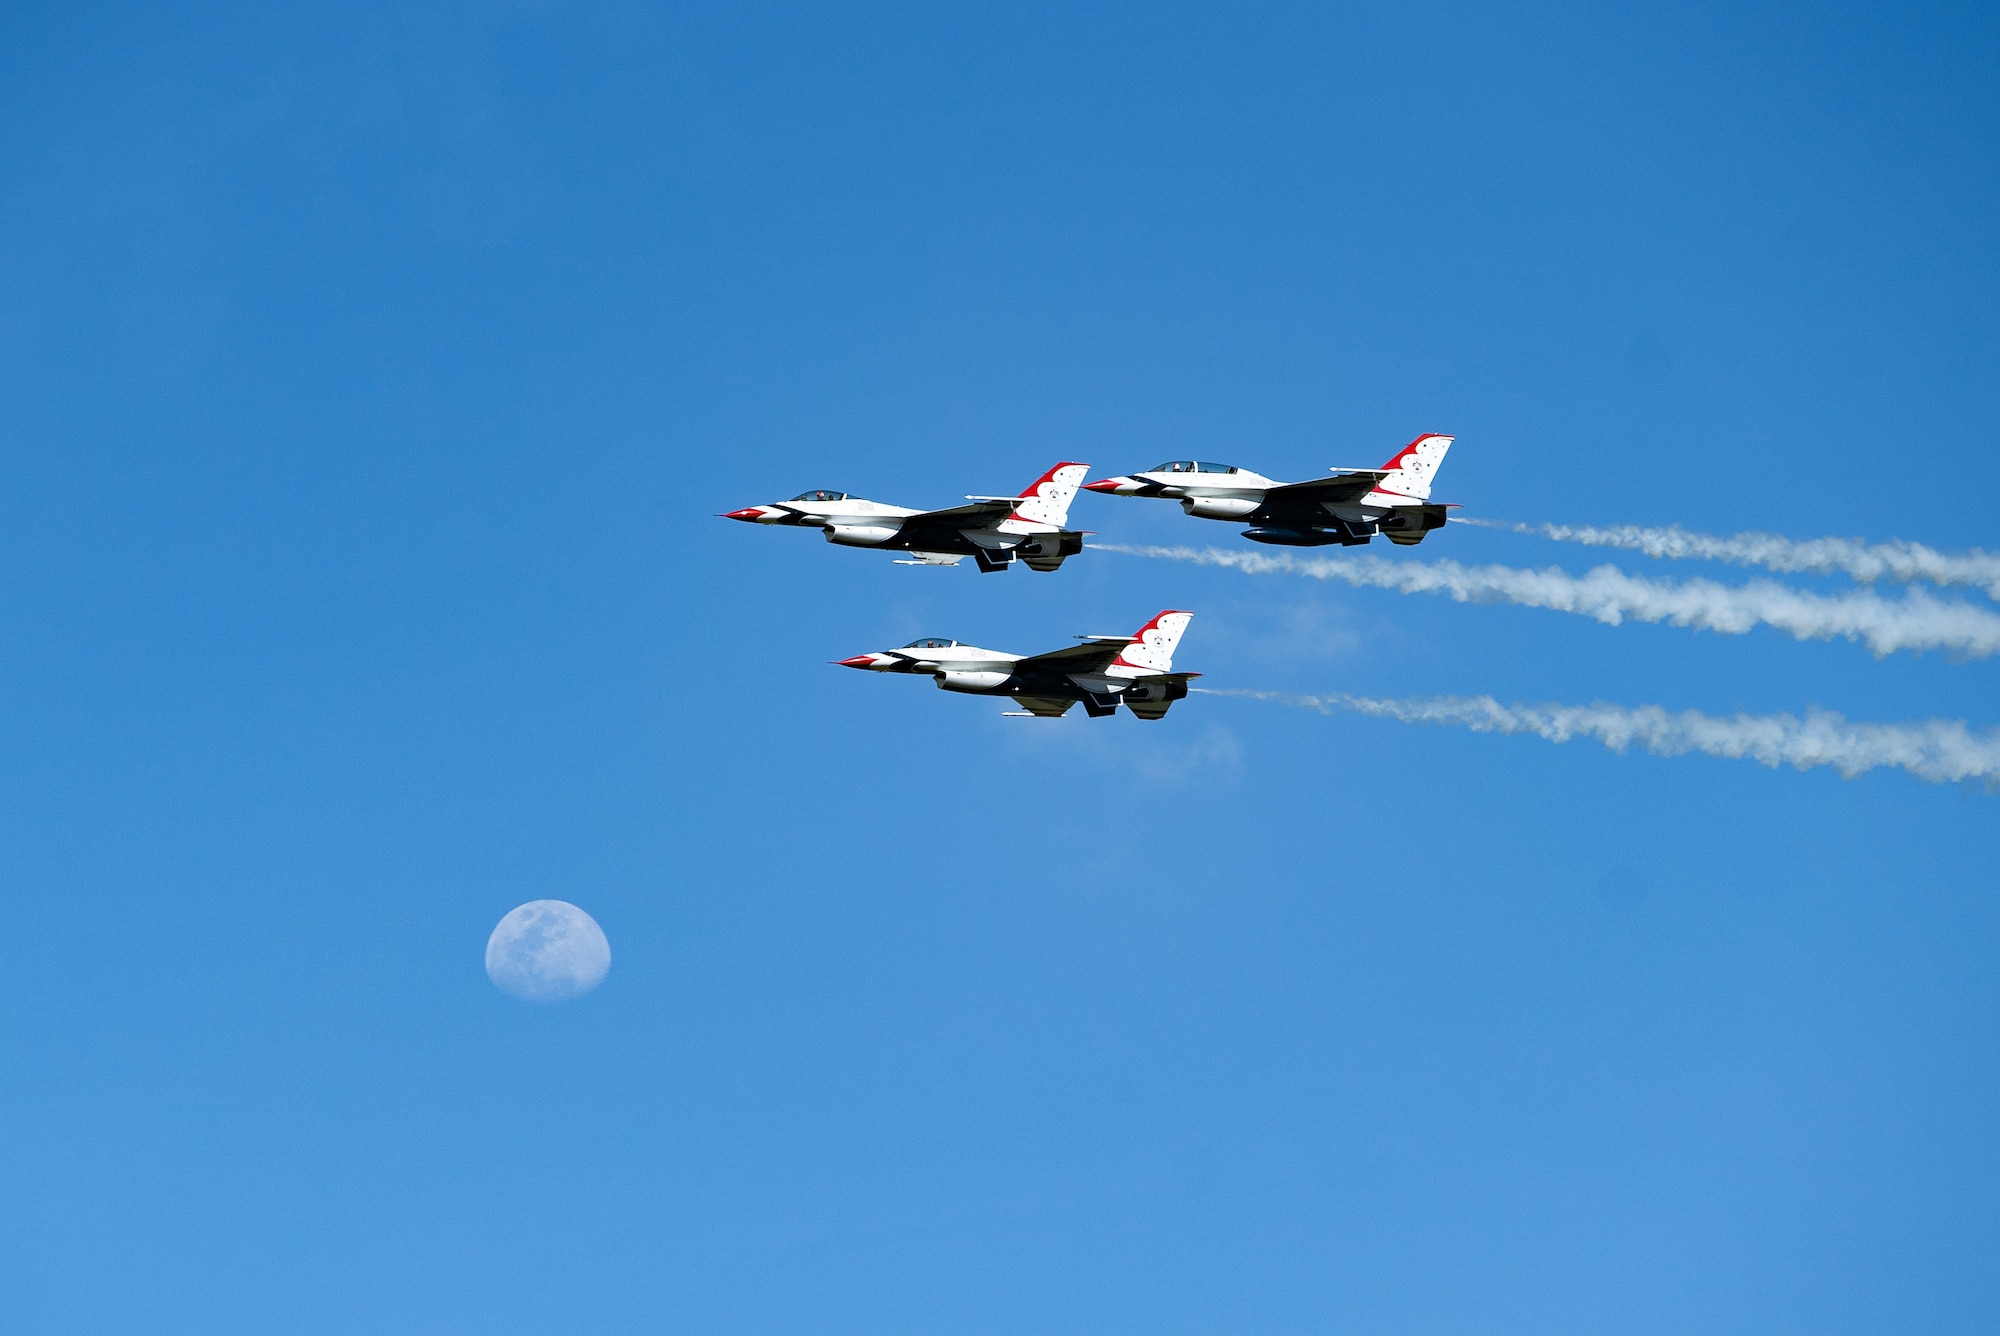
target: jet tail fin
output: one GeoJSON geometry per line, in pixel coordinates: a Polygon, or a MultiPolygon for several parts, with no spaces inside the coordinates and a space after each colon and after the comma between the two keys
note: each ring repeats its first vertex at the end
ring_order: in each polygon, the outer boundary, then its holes
{"type": "Polygon", "coordinates": [[[1133,641],[1119,653],[1113,664],[1156,673],[1170,673],[1172,669],[1172,656],[1193,615],[1188,611],[1164,610],[1136,632],[1133,641]]]}
{"type": "Polygon", "coordinates": [[[1090,467],[1085,463],[1064,462],[1054,466],[1021,493],[1011,515],[1013,519],[1061,527],[1067,524],[1067,511],[1090,467]]]}
{"type": "Polygon", "coordinates": [[[1377,490],[1419,500],[1429,499],[1433,479],[1455,438],[1448,435],[1426,433],[1410,443],[1383,465],[1385,475],[1377,480],[1375,486],[1377,490]]]}

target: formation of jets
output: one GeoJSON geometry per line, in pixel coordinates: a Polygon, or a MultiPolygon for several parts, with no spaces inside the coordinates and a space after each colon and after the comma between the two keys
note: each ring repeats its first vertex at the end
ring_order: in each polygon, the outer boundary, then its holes
{"type": "MultiPolygon", "coordinates": [[[[830,544],[899,552],[898,565],[955,566],[970,555],[981,572],[1003,572],[1017,560],[1046,573],[1083,550],[1085,532],[1068,528],[1068,510],[1078,491],[1176,500],[1189,517],[1246,523],[1242,536],[1261,543],[1295,546],[1366,545],[1378,532],[1397,545],[1415,545],[1446,523],[1448,505],[1430,501],[1432,483],[1454,437],[1427,432],[1375,469],[1334,468],[1328,477],[1287,484],[1237,466],[1193,460],[1170,461],[1150,470],[1086,483],[1088,464],[1059,462],[1017,496],[967,495],[969,504],[925,511],[881,503],[835,491],[811,490],[790,499],[727,512],[726,518],[774,526],[818,528],[830,544]]],[[[942,690],[1010,698],[1018,707],[1009,716],[1058,718],[1079,702],[1091,718],[1114,715],[1121,704],[1141,719],[1160,720],[1198,674],[1173,671],[1172,657],[1193,613],[1171,609],[1160,612],[1131,636],[1080,636],[1081,643],[1041,654],[1019,655],[935,637],[838,661],[840,665],[869,671],[930,676],[942,690]]]]}

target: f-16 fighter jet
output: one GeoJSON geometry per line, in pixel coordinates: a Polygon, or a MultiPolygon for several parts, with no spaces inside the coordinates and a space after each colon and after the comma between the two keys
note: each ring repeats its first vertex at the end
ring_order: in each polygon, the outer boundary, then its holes
{"type": "Polygon", "coordinates": [[[1030,657],[983,649],[949,639],[925,638],[895,650],[860,655],[840,661],[841,666],[880,672],[931,675],[942,690],[1011,697],[1022,709],[1006,712],[1010,717],[1060,717],[1080,700],[1091,718],[1113,715],[1121,703],[1142,719],[1162,719],[1173,702],[1187,697],[1189,680],[1201,674],[1172,672],[1172,655],[1193,614],[1166,609],[1131,636],[1081,636],[1081,644],[1030,657]]]}
{"type": "Polygon", "coordinates": [[[1017,497],[968,496],[972,504],[930,512],[873,502],[838,491],[812,490],[786,501],[728,512],[724,517],[753,523],[819,528],[832,544],[907,552],[906,565],[955,566],[969,554],[982,572],[1003,571],[1018,557],[1036,571],[1055,571],[1065,558],[1082,551],[1084,534],[1066,529],[1068,508],[1089,468],[1087,464],[1066,462],[1054,466],[1017,497]]]}
{"type": "Polygon", "coordinates": [[[1186,513],[1194,517],[1250,523],[1242,536],[1266,544],[1305,546],[1366,544],[1378,530],[1398,545],[1416,545],[1430,531],[1445,525],[1447,506],[1429,502],[1432,481],[1454,437],[1427,433],[1404,447],[1379,470],[1337,469],[1334,477],[1285,484],[1239,467],[1209,462],[1171,461],[1145,473],[1108,478],[1086,484],[1086,489],[1107,494],[1178,499],[1186,513]]]}

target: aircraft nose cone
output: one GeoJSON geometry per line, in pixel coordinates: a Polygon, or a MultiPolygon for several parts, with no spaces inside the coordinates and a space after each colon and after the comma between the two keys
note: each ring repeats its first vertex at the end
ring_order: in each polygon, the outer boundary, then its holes
{"type": "Polygon", "coordinates": [[[721,517],[748,522],[755,522],[761,519],[763,512],[762,507],[750,507],[726,513],[721,517]]]}
{"type": "Polygon", "coordinates": [[[875,656],[871,654],[864,654],[837,661],[839,666],[846,666],[851,668],[864,669],[872,668],[875,663],[875,656]]]}
{"type": "Polygon", "coordinates": [[[1106,478],[1084,484],[1084,490],[1103,493],[1115,493],[1120,489],[1121,479],[1111,478],[1106,478]]]}

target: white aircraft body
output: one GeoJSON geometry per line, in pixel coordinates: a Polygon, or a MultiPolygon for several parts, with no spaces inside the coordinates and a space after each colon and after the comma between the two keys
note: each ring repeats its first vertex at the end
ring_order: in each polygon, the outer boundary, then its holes
{"type": "Polygon", "coordinates": [[[1080,700],[1091,718],[1113,715],[1121,703],[1142,719],[1162,719],[1173,702],[1188,695],[1187,682],[1201,674],[1173,672],[1172,655],[1193,614],[1166,609],[1131,636],[1082,636],[1081,644],[1030,657],[984,649],[948,639],[922,638],[898,649],[865,654],[839,661],[840,665],[877,672],[931,675],[942,690],[1011,697],[1023,709],[1006,712],[1011,716],[1060,717],[1080,700]]]}
{"type": "Polygon", "coordinates": [[[1018,557],[1036,571],[1053,571],[1083,548],[1083,533],[1066,529],[1068,508],[1088,471],[1086,463],[1060,462],[1017,497],[967,496],[971,504],[931,512],[884,504],[833,491],[809,491],[784,502],[745,508],[727,513],[725,517],[760,524],[819,528],[828,541],[837,545],[905,552],[910,556],[897,564],[955,566],[969,554],[983,572],[1003,571],[1018,557]]]}
{"type": "Polygon", "coordinates": [[[1431,483],[1454,437],[1428,433],[1411,442],[1378,470],[1343,469],[1328,478],[1286,484],[1231,465],[1194,461],[1171,461],[1145,473],[1108,478],[1086,484],[1086,490],[1114,495],[1176,498],[1191,517],[1250,523],[1243,536],[1262,543],[1301,546],[1366,544],[1378,530],[1396,544],[1413,545],[1446,522],[1447,505],[1430,503],[1431,483]]]}

